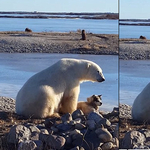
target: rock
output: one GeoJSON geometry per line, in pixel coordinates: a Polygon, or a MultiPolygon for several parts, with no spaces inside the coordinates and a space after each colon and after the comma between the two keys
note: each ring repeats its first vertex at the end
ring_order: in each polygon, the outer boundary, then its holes
{"type": "Polygon", "coordinates": [[[39,132],[32,132],[31,135],[30,140],[39,140],[39,132]]]}
{"type": "MultiPolygon", "coordinates": [[[[30,140],[26,140],[22,142],[21,142],[18,147],[18,150],[37,150],[37,146],[34,141],[30,140]]],[[[42,149],[41,148],[41,150],[42,150],[42,149]]]]}
{"type": "Polygon", "coordinates": [[[150,139],[150,130],[146,129],[143,129],[138,131],[145,135],[145,137],[150,139]]]}
{"type": "Polygon", "coordinates": [[[82,146],[83,140],[83,136],[80,132],[80,134],[72,135],[72,141],[73,139],[72,145],[75,146],[82,146]]]}
{"type": "Polygon", "coordinates": [[[18,140],[29,140],[31,135],[30,129],[29,129],[26,127],[22,125],[16,125],[11,128],[9,134],[8,132],[7,141],[9,143],[16,144],[20,141],[18,140]]]}
{"type": "Polygon", "coordinates": [[[33,124],[28,123],[24,125],[29,129],[30,129],[31,132],[40,132],[40,130],[33,124]]]}
{"type": "Polygon", "coordinates": [[[141,133],[138,131],[130,131],[126,133],[124,138],[122,142],[122,147],[127,149],[131,149],[136,145],[143,145],[143,144],[146,140],[145,136],[141,133]]]}
{"type": "Polygon", "coordinates": [[[110,132],[105,128],[99,128],[95,130],[95,133],[98,135],[99,139],[100,139],[104,142],[108,142],[112,141],[112,136],[110,132]]]}
{"type": "Polygon", "coordinates": [[[51,128],[53,125],[54,123],[51,121],[52,120],[48,118],[47,120],[46,118],[44,123],[46,128],[51,128]]]}
{"type": "Polygon", "coordinates": [[[100,114],[96,112],[92,112],[88,114],[90,115],[87,116],[87,120],[94,120],[95,122],[96,123],[97,123],[103,119],[103,116],[100,114]]]}
{"type": "Polygon", "coordinates": [[[87,120],[86,122],[87,126],[90,130],[94,130],[96,128],[96,124],[94,120],[87,120]]]}
{"type": "Polygon", "coordinates": [[[146,39],[146,37],[141,35],[139,38],[140,39],[146,39]]]}
{"type": "Polygon", "coordinates": [[[43,150],[43,142],[39,140],[36,140],[34,141],[37,147],[36,150],[43,150]]]}
{"type": "Polygon", "coordinates": [[[93,150],[102,150],[101,147],[98,147],[93,150]]]}
{"type": "Polygon", "coordinates": [[[96,125],[97,129],[98,128],[102,125],[101,124],[106,128],[110,127],[111,125],[111,123],[108,119],[104,118],[103,119],[99,121],[96,125]]]}
{"type": "Polygon", "coordinates": [[[87,130],[86,134],[84,136],[84,141],[87,141],[83,143],[82,148],[83,146],[85,150],[89,150],[90,149],[91,150],[96,148],[100,146],[102,142],[102,140],[98,138],[98,137],[94,130],[87,130]]]}
{"type": "Polygon", "coordinates": [[[80,110],[78,109],[72,113],[72,116],[73,120],[78,119],[76,118],[81,118],[82,119],[84,115],[84,113],[80,110]]]}
{"type": "Polygon", "coordinates": [[[80,131],[80,130],[75,129],[75,130],[69,132],[69,134],[70,136],[82,133],[80,131]]]}
{"type": "Polygon", "coordinates": [[[113,133],[113,137],[114,137],[118,138],[119,136],[119,125],[118,122],[115,126],[114,132],[113,133]]]}
{"type": "Polygon", "coordinates": [[[44,134],[49,134],[49,132],[45,129],[41,129],[40,132],[44,134]]]}
{"type": "Polygon", "coordinates": [[[66,141],[64,137],[56,135],[52,135],[40,134],[40,138],[39,139],[45,143],[51,148],[58,149],[58,150],[64,147],[64,145],[66,141]]]}
{"type": "Polygon", "coordinates": [[[53,125],[51,128],[52,132],[56,132],[55,133],[59,131],[60,130],[55,127],[53,125]]]}
{"type": "Polygon", "coordinates": [[[80,150],[79,147],[80,146],[77,146],[75,147],[69,150],[80,150]]]}
{"type": "Polygon", "coordinates": [[[85,30],[82,30],[82,40],[86,40],[86,35],[85,30]]]}
{"type": "Polygon", "coordinates": [[[116,137],[112,139],[112,144],[113,142],[114,147],[119,148],[119,141],[116,137]]]}
{"type": "Polygon", "coordinates": [[[119,117],[122,118],[131,119],[132,118],[131,115],[131,111],[132,107],[128,105],[124,104],[120,104],[119,107],[119,117]]]}
{"type": "Polygon", "coordinates": [[[61,118],[61,119],[63,123],[67,121],[71,121],[72,119],[72,115],[69,113],[64,114],[61,118]]]}
{"type": "Polygon", "coordinates": [[[83,124],[81,123],[76,123],[75,125],[75,129],[81,130],[87,127],[83,124]]]}
{"type": "Polygon", "coordinates": [[[25,28],[25,32],[32,32],[32,30],[28,28],[25,28]]]}
{"type": "Polygon", "coordinates": [[[113,143],[111,142],[106,142],[108,143],[104,143],[101,148],[103,149],[101,150],[109,150],[113,148],[113,143]]]}
{"type": "Polygon", "coordinates": [[[72,144],[72,140],[71,136],[66,136],[65,140],[66,138],[66,143],[67,145],[71,145],[72,144]]]}
{"type": "Polygon", "coordinates": [[[71,129],[72,125],[68,124],[65,124],[61,123],[56,126],[56,128],[60,131],[64,131],[62,132],[67,131],[70,129],[71,129]]]}

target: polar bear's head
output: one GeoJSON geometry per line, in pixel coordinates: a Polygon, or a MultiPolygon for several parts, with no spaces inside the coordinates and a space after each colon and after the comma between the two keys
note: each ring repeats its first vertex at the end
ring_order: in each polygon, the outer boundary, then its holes
{"type": "Polygon", "coordinates": [[[102,72],[102,70],[96,63],[89,61],[87,64],[87,72],[86,76],[88,80],[95,82],[101,82],[105,81],[105,78],[102,72]]]}

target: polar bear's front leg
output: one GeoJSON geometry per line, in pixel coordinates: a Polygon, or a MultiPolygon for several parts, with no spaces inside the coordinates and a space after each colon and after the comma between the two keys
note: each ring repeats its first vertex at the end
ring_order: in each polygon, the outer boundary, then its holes
{"type": "Polygon", "coordinates": [[[59,112],[64,114],[65,113],[70,113],[74,112],[77,108],[77,104],[79,93],[79,89],[81,88],[78,87],[76,87],[74,88],[69,91],[65,92],[60,104],[59,112]]]}

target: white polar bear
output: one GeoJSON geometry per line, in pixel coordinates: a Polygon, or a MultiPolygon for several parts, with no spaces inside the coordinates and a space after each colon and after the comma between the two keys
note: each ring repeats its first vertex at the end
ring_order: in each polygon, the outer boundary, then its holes
{"type": "Polygon", "coordinates": [[[134,101],[132,108],[132,117],[133,119],[138,121],[141,122],[150,122],[150,82],[143,90],[136,98],[134,101]]]}
{"type": "Polygon", "coordinates": [[[80,90],[80,84],[81,82],[86,81],[101,82],[105,80],[104,76],[103,75],[102,70],[98,65],[91,61],[86,60],[70,59],[62,59],[50,67],[36,74],[29,79],[20,90],[17,95],[16,100],[16,113],[22,115],[29,117],[38,118],[43,118],[53,116],[59,116],[58,112],[59,113],[71,113],[77,109],[77,103],[80,90]]]}

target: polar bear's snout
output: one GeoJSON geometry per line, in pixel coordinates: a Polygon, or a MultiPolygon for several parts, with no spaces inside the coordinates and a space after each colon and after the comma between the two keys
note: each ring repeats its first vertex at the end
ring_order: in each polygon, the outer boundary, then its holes
{"type": "Polygon", "coordinates": [[[105,81],[105,77],[103,75],[99,75],[97,79],[98,82],[101,82],[105,81]]]}

